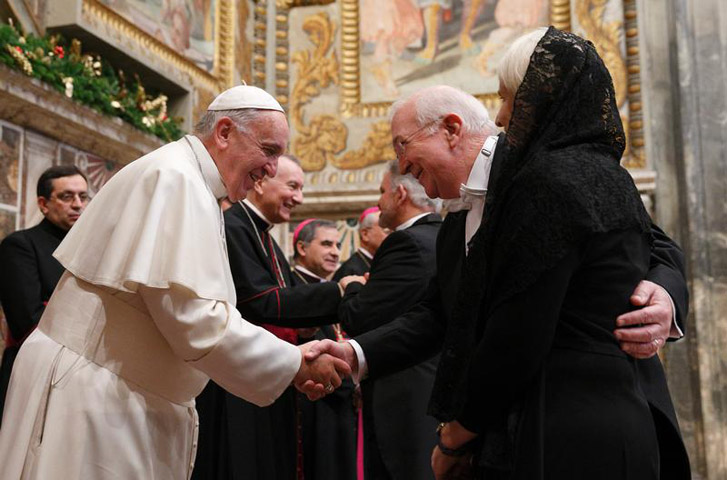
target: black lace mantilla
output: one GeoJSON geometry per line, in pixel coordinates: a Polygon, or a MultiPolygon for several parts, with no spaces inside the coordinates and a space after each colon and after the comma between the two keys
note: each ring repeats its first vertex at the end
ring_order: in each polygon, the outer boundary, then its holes
{"type": "Polygon", "coordinates": [[[592,44],[576,35],[562,32],[551,27],[536,47],[523,81],[516,94],[512,116],[504,144],[497,155],[504,155],[501,172],[495,185],[491,185],[487,197],[482,226],[475,235],[464,270],[461,285],[447,333],[430,405],[430,413],[444,421],[456,418],[464,403],[469,359],[481,337],[487,317],[498,305],[532,285],[542,273],[555,266],[575,246],[592,234],[627,229],[650,232],[650,221],[631,177],[620,165],[625,136],[615,98],[611,77],[592,44]]]}

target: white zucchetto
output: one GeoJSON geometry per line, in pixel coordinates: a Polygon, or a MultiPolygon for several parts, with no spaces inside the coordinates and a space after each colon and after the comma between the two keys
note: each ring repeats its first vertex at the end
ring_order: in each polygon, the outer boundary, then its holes
{"type": "Polygon", "coordinates": [[[262,89],[254,86],[243,85],[239,85],[226,90],[217,96],[208,107],[208,111],[232,110],[241,109],[253,109],[274,110],[279,111],[284,113],[284,110],[274,97],[262,89]]]}

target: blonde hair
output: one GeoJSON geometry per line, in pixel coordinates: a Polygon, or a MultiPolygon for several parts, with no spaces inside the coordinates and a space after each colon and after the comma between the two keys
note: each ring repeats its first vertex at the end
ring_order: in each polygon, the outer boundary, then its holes
{"type": "Polygon", "coordinates": [[[498,73],[499,79],[503,86],[514,96],[523,80],[535,48],[547,31],[547,27],[540,27],[516,39],[505,52],[498,65],[498,73]]]}

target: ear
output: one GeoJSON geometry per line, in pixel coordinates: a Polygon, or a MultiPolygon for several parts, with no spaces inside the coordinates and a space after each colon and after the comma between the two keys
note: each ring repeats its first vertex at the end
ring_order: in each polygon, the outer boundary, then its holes
{"type": "Polygon", "coordinates": [[[44,197],[37,197],[37,203],[39,208],[41,212],[44,216],[47,215],[48,210],[49,210],[47,205],[48,201],[49,200],[44,197]]]}
{"type": "Polygon", "coordinates": [[[397,205],[399,205],[403,203],[407,200],[408,196],[408,191],[402,186],[404,185],[399,185],[396,187],[395,198],[397,205]]]}
{"type": "Polygon", "coordinates": [[[304,242],[299,240],[298,242],[297,240],[295,247],[296,251],[300,257],[305,257],[306,252],[305,251],[305,246],[304,242]]]}
{"type": "Polygon", "coordinates": [[[451,148],[457,145],[461,139],[462,131],[462,121],[461,117],[451,112],[442,119],[442,123],[445,131],[446,136],[451,148]]]}
{"type": "Polygon", "coordinates": [[[263,178],[256,181],[255,180],[253,187],[254,191],[260,196],[263,196],[263,189],[262,185],[265,180],[267,177],[263,178]]]}
{"type": "Polygon", "coordinates": [[[229,145],[231,135],[234,129],[236,128],[234,122],[228,117],[221,117],[216,124],[214,130],[214,138],[215,144],[218,149],[222,150],[226,149],[229,145]]]}

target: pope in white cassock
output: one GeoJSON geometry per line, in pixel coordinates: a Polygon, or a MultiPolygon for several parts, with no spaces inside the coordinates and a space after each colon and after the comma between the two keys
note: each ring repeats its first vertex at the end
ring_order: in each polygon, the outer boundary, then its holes
{"type": "Polygon", "coordinates": [[[233,202],[243,198],[256,179],[274,175],[278,157],[286,149],[289,131],[282,107],[269,94],[255,87],[239,86],[222,93],[211,103],[195,134],[162,147],[123,168],[101,190],[54,254],[66,269],[39,324],[21,348],[14,367],[0,433],[0,471],[3,479],[188,479],[194,464],[198,426],[194,400],[210,378],[234,394],[261,406],[271,404],[292,382],[315,398],[341,384],[337,370],[349,373],[347,365],[332,357],[313,363],[301,361],[307,346],[296,347],[243,320],[235,307],[235,292],[226,253],[223,219],[218,201],[226,196],[233,202]]]}

